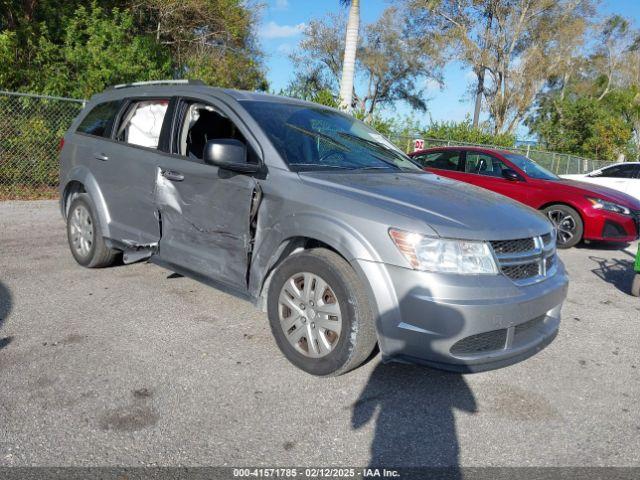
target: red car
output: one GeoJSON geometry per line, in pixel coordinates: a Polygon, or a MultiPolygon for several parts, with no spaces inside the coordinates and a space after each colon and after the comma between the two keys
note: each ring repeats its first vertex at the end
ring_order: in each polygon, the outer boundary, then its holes
{"type": "Polygon", "coordinates": [[[556,226],[558,234],[558,248],[570,248],[583,239],[627,243],[638,238],[640,227],[640,201],[619,191],[596,185],[563,179],[548,171],[525,156],[514,152],[474,147],[441,147],[412,152],[411,157],[428,171],[450,178],[479,186],[509,197],[545,213],[556,226]]]}

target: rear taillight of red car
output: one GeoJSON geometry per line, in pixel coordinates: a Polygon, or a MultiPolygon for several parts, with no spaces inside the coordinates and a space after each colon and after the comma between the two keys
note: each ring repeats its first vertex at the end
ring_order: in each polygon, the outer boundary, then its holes
{"type": "Polygon", "coordinates": [[[58,146],[58,152],[61,152],[64,146],[64,137],[63,137],[61,138],[60,138],[58,146]]]}

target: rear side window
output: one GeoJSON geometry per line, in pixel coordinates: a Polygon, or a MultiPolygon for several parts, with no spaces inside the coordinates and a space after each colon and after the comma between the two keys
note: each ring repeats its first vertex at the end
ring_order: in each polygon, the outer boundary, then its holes
{"type": "Polygon", "coordinates": [[[438,152],[419,155],[412,158],[424,167],[453,171],[459,171],[461,153],[459,151],[446,151],[442,152],[438,152]]]}
{"type": "Polygon", "coordinates": [[[121,105],[121,101],[113,101],[99,104],[92,109],[83,119],[77,129],[78,132],[103,137],[110,137],[111,129],[115,117],[121,105]]]}
{"type": "Polygon", "coordinates": [[[637,172],[637,167],[634,165],[617,165],[602,170],[599,176],[603,177],[612,178],[634,178],[637,172]]]}
{"type": "Polygon", "coordinates": [[[134,102],[127,108],[117,128],[115,138],[119,141],[134,145],[150,148],[158,148],[159,141],[163,123],[169,103],[169,99],[154,99],[134,102]]]}

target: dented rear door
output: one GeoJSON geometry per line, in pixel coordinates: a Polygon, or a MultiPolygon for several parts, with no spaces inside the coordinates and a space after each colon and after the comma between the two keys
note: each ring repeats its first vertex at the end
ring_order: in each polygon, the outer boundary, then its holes
{"type": "Polygon", "coordinates": [[[250,228],[250,216],[253,196],[258,184],[254,177],[230,172],[179,156],[165,156],[156,169],[154,199],[161,221],[161,236],[158,255],[163,261],[235,287],[246,289],[246,277],[251,243],[250,228]]]}

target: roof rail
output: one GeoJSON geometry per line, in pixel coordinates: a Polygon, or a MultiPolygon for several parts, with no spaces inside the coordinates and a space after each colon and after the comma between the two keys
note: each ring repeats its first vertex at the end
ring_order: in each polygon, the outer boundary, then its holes
{"type": "Polygon", "coordinates": [[[206,85],[203,81],[199,80],[189,79],[177,79],[175,80],[162,80],[142,81],[134,82],[126,84],[120,84],[109,87],[109,89],[119,89],[124,88],[141,86],[160,85],[179,85],[183,84],[196,85],[206,85]]]}

